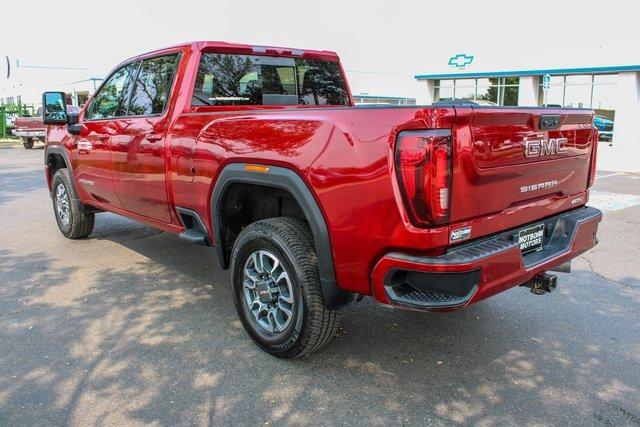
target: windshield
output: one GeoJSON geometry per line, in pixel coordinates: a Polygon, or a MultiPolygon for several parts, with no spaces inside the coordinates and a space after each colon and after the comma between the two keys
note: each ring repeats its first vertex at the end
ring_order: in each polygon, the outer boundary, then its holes
{"type": "Polygon", "coordinates": [[[194,91],[192,104],[196,106],[208,105],[212,106],[259,105],[349,105],[348,93],[338,63],[329,61],[249,55],[203,53],[201,59],[194,91]]]}

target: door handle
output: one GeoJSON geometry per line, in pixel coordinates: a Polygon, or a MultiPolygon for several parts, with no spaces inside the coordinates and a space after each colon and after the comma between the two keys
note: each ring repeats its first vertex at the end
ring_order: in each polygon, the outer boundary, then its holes
{"type": "Polygon", "coordinates": [[[156,142],[162,139],[162,134],[150,133],[146,135],[146,139],[151,142],[156,142]]]}

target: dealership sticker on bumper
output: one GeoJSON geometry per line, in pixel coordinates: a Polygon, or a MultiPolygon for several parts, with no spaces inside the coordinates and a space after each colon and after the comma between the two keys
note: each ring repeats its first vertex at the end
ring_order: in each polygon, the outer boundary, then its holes
{"type": "Polygon", "coordinates": [[[451,231],[450,238],[450,242],[455,242],[469,239],[469,238],[471,234],[471,227],[467,226],[467,227],[462,228],[451,231]]]}
{"type": "Polygon", "coordinates": [[[519,242],[520,250],[524,253],[541,249],[542,247],[544,232],[544,223],[536,226],[520,230],[519,235],[519,242]]]}

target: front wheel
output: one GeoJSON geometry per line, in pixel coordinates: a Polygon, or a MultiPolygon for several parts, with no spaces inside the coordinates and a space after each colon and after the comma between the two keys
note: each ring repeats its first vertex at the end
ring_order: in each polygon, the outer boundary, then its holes
{"type": "Polygon", "coordinates": [[[26,149],[32,149],[34,145],[34,141],[33,138],[24,138],[22,139],[23,143],[23,147],[26,149]]]}
{"type": "Polygon", "coordinates": [[[66,168],[62,168],[55,173],[52,182],[52,193],[53,205],[56,221],[60,230],[64,236],[70,239],[75,239],[88,236],[93,231],[95,214],[81,211],[77,195],[71,181],[71,177],[69,172],[66,168]]]}
{"type": "Polygon", "coordinates": [[[296,219],[281,217],[258,221],[245,228],[235,241],[232,253],[231,266],[234,301],[240,318],[245,329],[258,346],[277,357],[287,358],[302,357],[325,346],[334,337],[339,325],[341,311],[328,309],[324,303],[321,290],[316,255],[311,234],[306,224],[296,219]]]}

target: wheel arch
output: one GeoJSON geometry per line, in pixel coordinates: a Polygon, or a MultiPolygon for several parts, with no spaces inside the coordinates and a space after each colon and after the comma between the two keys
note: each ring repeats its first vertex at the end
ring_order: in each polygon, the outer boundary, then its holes
{"type": "Polygon", "coordinates": [[[351,293],[344,291],[338,286],[336,278],[329,234],[326,221],[311,191],[299,175],[293,170],[282,167],[269,165],[266,173],[245,169],[245,163],[231,163],[224,167],[217,179],[212,193],[210,211],[212,228],[216,243],[215,247],[218,260],[222,268],[227,269],[230,261],[225,246],[228,242],[224,242],[222,234],[223,226],[221,220],[223,216],[221,211],[225,194],[232,184],[243,183],[275,188],[288,192],[298,204],[302,211],[311,230],[318,259],[319,273],[324,301],[328,308],[335,308],[351,302],[351,293]]]}
{"type": "MultiPolygon", "coordinates": [[[[78,209],[82,212],[85,212],[85,206],[80,200],[76,185],[74,173],[69,155],[68,154],[64,147],[56,145],[47,145],[45,148],[44,162],[48,172],[47,182],[51,184],[56,171],[62,167],[52,168],[52,162],[57,158],[61,158],[64,164],[64,166],[69,172],[74,192],[78,195],[77,202],[78,209]]],[[[50,196],[52,193],[52,189],[50,185],[49,188],[50,196]]]]}

